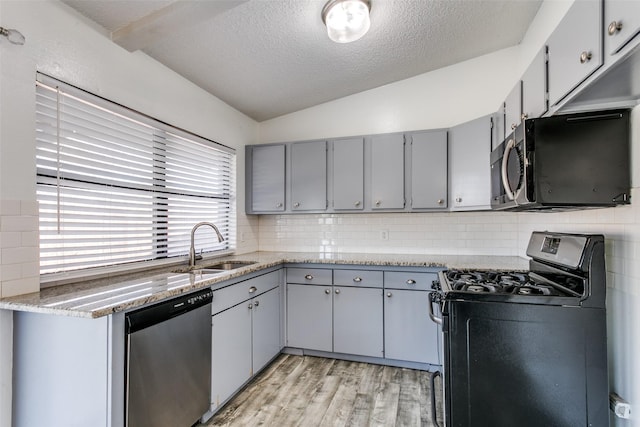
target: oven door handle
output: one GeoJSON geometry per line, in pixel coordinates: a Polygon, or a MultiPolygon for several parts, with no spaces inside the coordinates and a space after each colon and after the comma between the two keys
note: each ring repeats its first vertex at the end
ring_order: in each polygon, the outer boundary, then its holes
{"type": "Polygon", "coordinates": [[[433,308],[433,304],[435,303],[439,303],[441,299],[441,295],[439,293],[435,292],[430,292],[429,295],[429,316],[432,321],[437,324],[442,325],[443,321],[441,317],[436,316],[433,308]]]}

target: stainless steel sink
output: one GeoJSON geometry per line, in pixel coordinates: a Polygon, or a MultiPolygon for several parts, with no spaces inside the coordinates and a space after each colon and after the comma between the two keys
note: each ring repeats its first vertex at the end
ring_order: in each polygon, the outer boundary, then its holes
{"type": "Polygon", "coordinates": [[[254,261],[235,261],[226,261],[208,265],[205,266],[204,270],[220,270],[225,271],[232,270],[243,267],[251,265],[257,263],[254,261]]]}
{"type": "Polygon", "coordinates": [[[202,268],[200,269],[196,269],[189,271],[189,274],[192,274],[198,276],[210,275],[221,274],[225,272],[227,270],[219,269],[202,268]]]}

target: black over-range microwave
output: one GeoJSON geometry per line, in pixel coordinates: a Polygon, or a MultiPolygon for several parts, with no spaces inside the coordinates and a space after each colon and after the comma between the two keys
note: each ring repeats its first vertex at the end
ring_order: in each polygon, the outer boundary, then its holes
{"type": "Polygon", "coordinates": [[[610,110],[563,115],[524,120],[491,154],[492,208],[516,210],[558,210],[613,206],[630,203],[630,110],[610,110]]]}

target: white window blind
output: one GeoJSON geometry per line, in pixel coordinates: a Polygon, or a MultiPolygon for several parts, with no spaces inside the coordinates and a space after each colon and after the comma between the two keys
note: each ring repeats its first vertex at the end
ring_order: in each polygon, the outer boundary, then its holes
{"type": "Polygon", "coordinates": [[[214,223],[226,239],[219,244],[212,229],[202,228],[196,233],[196,249],[206,252],[231,250],[235,234],[235,155],[234,150],[175,128],[38,73],[36,85],[36,137],[37,191],[40,219],[40,273],[47,274],[188,255],[191,229],[196,222],[207,221],[214,223]]]}

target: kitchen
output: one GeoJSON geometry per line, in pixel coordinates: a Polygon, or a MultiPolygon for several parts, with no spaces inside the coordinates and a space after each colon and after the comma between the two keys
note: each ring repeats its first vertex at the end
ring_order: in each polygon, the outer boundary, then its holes
{"type": "MultiPolygon", "coordinates": [[[[425,213],[266,215],[244,215],[244,146],[251,144],[450,127],[490,113],[502,102],[542,44],[569,7],[570,2],[545,1],[521,44],[495,52],[435,71],[259,123],[243,115],[143,54],[126,52],[112,43],[101,29],[60,2],[0,2],[1,25],[19,29],[28,38],[25,46],[2,45],[0,52],[0,162],[0,179],[2,262],[1,297],[39,291],[37,207],[35,189],[33,112],[35,70],[44,72],[172,124],[235,148],[237,153],[237,253],[266,251],[411,253],[431,255],[446,254],[523,256],[532,230],[604,233],[607,239],[609,364],[611,388],[634,406],[638,398],[638,370],[634,362],[639,341],[635,327],[639,303],[635,285],[640,273],[637,269],[640,217],[634,204],[613,208],[559,213],[459,212],[425,213]],[[478,85],[479,76],[487,80],[478,85]]],[[[11,396],[11,320],[7,312],[0,312],[0,423],[9,425],[11,396]]],[[[634,109],[632,119],[634,132],[640,124],[638,108],[634,109]]],[[[633,133],[633,160],[637,160],[638,133],[633,133]]],[[[616,420],[616,425],[636,425],[633,420],[616,420]]],[[[636,169],[632,178],[633,195],[638,178],[636,169]]]]}

